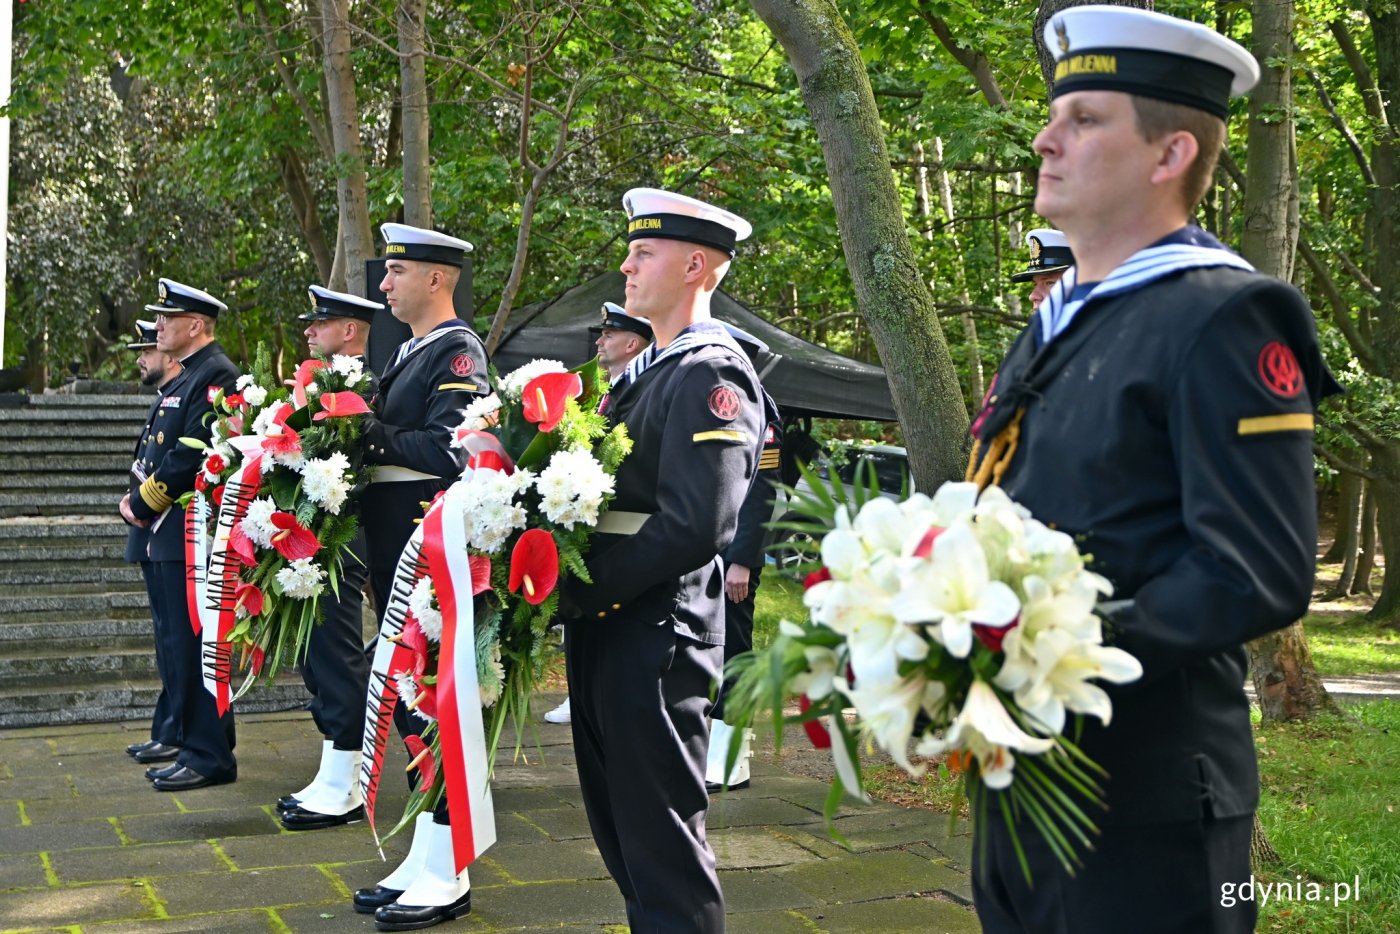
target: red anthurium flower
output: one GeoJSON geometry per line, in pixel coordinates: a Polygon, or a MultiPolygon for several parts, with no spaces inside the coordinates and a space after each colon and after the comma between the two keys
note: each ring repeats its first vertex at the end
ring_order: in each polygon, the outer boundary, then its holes
{"type": "Polygon", "coordinates": [[[804,590],[809,589],[819,583],[831,580],[832,575],[828,567],[822,567],[817,571],[810,573],[805,577],[803,582],[804,590]]]}
{"type": "Polygon", "coordinates": [[[578,374],[557,372],[540,375],[526,385],[522,393],[522,408],[526,420],[539,425],[540,430],[547,432],[553,431],[565,414],[567,399],[579,397],[583,392],[582,380],[578,374]]]}
{"type": "MultiPolygon", "coordinates": [[[[256,567],[258,563],[254,542],[243,531],[241,522],[234,524],[229,537],[229,547],[240,559],[246,565],[250,567],[256,567]]],[[[223,495],[216,492],[216,501],[221,501],[223,495]]],[[[222,486],[217,489],[222,490],[222,486]]]]}
{"type": "MultiPolygon", "coordinates": [[[[803,722],[803,728],[815,748],[820,749],[830,748],[832,743],[830,734],[818,719],[803,722]]],[[[812,705],[807,695],[803,694],[799,700],[799,708],[802,713],[806,713],[812,705]]]]}
{"type": "Polygon", "coordinates": [[[254,645],[251,651],[252,670],[254,675],[260,674],[265,663],[265,652],[261,647],[254,645]]]}
{"type": "Polygon", "coordinates": [[[559,574],[559,559],[557,547],[550,533],[541,529],[530,529],[523,533],[512,551],[510,568],[509,587],[510,592],[519,592],[523,585],[525,601],[533,605],[538,605],[546,599],[556,586],[559,574]]]}
{"type": "Polygon", "coordinates": [[[211,495],[211,499],[216,507],[221,507],[226,487],[225,483],[213,488],[211,495]]]}
{"type": "Polygon", "coordinates": [[[995,652],[1001,651],[1003,642],[1007,634],[1019,624],[1019,615],[1008,624],[1002,627],[995,627],[987,625],[973,623],[972,628],[974,636],[986,647],[995,652]]]}
{"type": "Polygon", "coordinates": [[[436,763],[432,755],[431,748],[418,736],[411,734],[403,738],[409,753],[412,758],[405,771],[410,771],[416,767],[419,771],[419,781],[417,785],[417,790],[426,791],[431,788],[436,774],[436,763]]]}
{"type": "Polygon", "coordinates": [[[254,584],[250,582],[240,582],[235,589],[235,610],[241,607],[247,612],[248,616],[257,616],[262,612],[264,605],[264,596],[261,590],[254,584]]]}
{"type": "Polygon", "coordinates": [[[271,454],[294,455],[302,451],[298,432],[286,425],[286,420],[294,411],[291,406],[284,404],[274,419],[262,444],[263,451],[271,454]]]}
{"type": "Polygon", "coordinates": [[[326,367],[326,362],[316,359],[309,359],[301,362],[298,366],[293,379],[293,396],[296,407],[301,408],[307,404],[306,387],[313,381],[315,371],[326,367]]]}
{"type": "Polygon", "coordinates": [[[491,470],[509,473],[508,465],[496,451],[484,450],[469,457],[467,466],[474,470],[480,469],[491,470]]]}
{"type": "Polygon", "coordinates": [[[488,467],[510,474],[514,472],[514,464],[501,442],[495,435],[482,431],[472,430],[459,434],[461,445],[468,454],[468,465],[474,467],[480,464],[483,468],[488,467]],[[480,457],[487,453],[493,454],[497,459],[488,464],[480,457]],[[502,466],[495,466],[498,462],[502,466]]]}
{"type": "Polygon", "coordinates": [[[294,515],[286,512],[274,512],[269,520],[279,531],[272,536],[273,547],[285,558],[289,561],[312,557],[322,547],[313,532],[298,523],[294,515]]]}
{"type": "Polygon", "coordinates": [[[428,660],[428,641],[416,617],[410,612],[397,640],[402,645],[413,653],[413,660],[412,669],[415,679],[419,679],[425,673],[428,660]]]}
{"type": "Polygon", "coordinates": [[[370,408],[361,396],[351,391],[323,394],[319,400],[324,409],[312,416],[312,421],[322,421],[328,418],[365,414],[370,413],[370,408]]]}
{"type": "Polygon", "coordinates": [[[426,716],[436,720],[438,716],[438,709],[436,703],[436,685],[426,684],[419,675],[415,680],[415,685],[417,692],[413,703],[408,708],[414,711],[420,711],[426,716]]]}
{"type": "Polygon", "coordinates": [[[915,550],[914,555],[921,558],[927,558],[931,556],[934,542],[945,530],[943,527],[932,527],[925,534],[918,545],[915,550]]]}
{"type": "Polygon", "coordinates": [[[214,475],[222,473],[227,468],[227,463],[224,457],[217,453],[211,453],[206,460],[204,468],[209,474],[214,475]]]}
{"type": "Polygon", "coordinates": [[[472,592],[474,596],[491,589],[490,577],[492,568],[490,558],[484,555],[471,555],[468,559],[472,582],[472,592]]]}

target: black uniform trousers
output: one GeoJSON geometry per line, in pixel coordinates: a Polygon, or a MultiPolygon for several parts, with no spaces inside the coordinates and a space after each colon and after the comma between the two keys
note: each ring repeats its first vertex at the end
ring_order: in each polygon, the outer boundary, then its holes
{"type": "Polygon", "coordinates": [[[201,644],[199,635],[192,628],[187,604],[185,566],[181,561],[151,561],[153,616],[157,625],[158,661],[164,659],[161,674],[172,710],[182,724],[178,764],[211,779],[232,779],[238,774],[233,751],[236,740],[232,707],[220,718],[213,697],[202,684],[201,644]]]}
{"type": "Polygon", "coordinates": [[[724,931],[724,903],[717,876],[715,857],[706,840],[705,820],[709,801],[704,779],[708,741],[707,696],[720,671],[724,649],[677,634],[668,622],[636,621],[621,614],[602,622],[589,620],[566,623],[565,640],[573,738],[582,795],[595,842],[608,869],[625,898],[629,924],[633,933],[724,931]]]}
{"type": "Polygon", "coordinates": [[[182,723],[166,685],[170,683],[167,675],[169,662],[166,658],[166,642],[161,638],[162,624],[156,617],[157,598],[154,574],[154,562],[144,560],[139,562],[152,614],[153,635],[157,670],[162,683],[153,711],[150,737],[154,741],[167,746],[180,747],[182,738],[182,723]]]}
{"type": "Polygon", "coordinates": [[[363,526],[349,545],[350,554],[342,563],[338,583],[338,597],[328,589],[324,603],[324,621],[312,627],[304,660],[300,667],[304,683],[313,698],[307,706],[322,737],[331,741],[337,750],[348,751],[360,749],[363,738],[369,659],[365,654],[362,624],[363,588],[367,579],[365,536],[363,526]]]}
{"type": "MultiPolygon", "coordinates": [[[[725,629],[724,662],[726,666],[736,657],[752,649],[756,598],[763,568],[759,566],[750,569],[749,590],[746,599],[736,603],[726,596],[724,600],[725,614],[725,629]]],[[[724,680],[719,689],[711,718],[724,721],[724,702],[729,691],[733,689],[735,679],[731,677],[724,680]]],[[[727,572],[729,566],[727,562],[725,568],[727,572]]]]}
{"type": "Polygon", "coordinates": [[[1237,934],[1255,930],[1256,902],[1237,900],[1229,907],[1222,907],[1223,893],[1235,891],[1252,876],[1248,857],[1253,815],[1150,824],[1106,826],[1094,842],[1094,850],[1082,853],[1084,864],[1070,880],[1039,834],[1027,825],[1018,834],[1032,873],[1033,887],[1027,886],[1009,834],[994,805],[977,833],[973,849],[973,893],[978,917],[986,934],[1237,934]],[[979,848],[986,842],[985,865],[979,848]]]}
{"type": "MultiPolygon", "coordinates": [[[[422,503],[432,501],[437,494],[450,486],[451,480],[436,479],[377,483],[371,485],[362,502],[361,519],[367,548],[369,581],[378,620],[381,625],[393,590],[394,578],[400,555],[425,512],[422,503]]],[[[429,723],[407,710],[403,703],[395,704],[393,719],[400,736],[420,735],[429,723]]],[[[435,823],[446,823],[447,801],[445,793],[435,812],[435,823]]],[[[366,658],[372,661],[378,636],[363,648],[366,658]]],[[[416,784],[418,773],[415,769],[407,778],[411,789],[416,784]]]]}

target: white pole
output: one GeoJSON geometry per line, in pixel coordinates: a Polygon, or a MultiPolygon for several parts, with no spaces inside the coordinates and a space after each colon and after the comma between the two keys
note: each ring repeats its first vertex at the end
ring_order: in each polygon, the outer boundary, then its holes
{"type": "MultiPolygon", "coordinates": [[[[9,139],[10,123],[9,118],[0,118],[0,364],[3,366],[6,300],[8,208],[8,188],[10,157],[9,139]]],[[[12,37],[13,10],[11,0],[3,0],[0,4],[0,102],[9,103],[11,92],[12,37]]]]}

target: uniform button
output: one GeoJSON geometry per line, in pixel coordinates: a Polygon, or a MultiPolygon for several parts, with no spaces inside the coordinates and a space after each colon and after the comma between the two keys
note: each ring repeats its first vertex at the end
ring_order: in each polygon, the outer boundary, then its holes
{"type": "Polygon", "coordinates": [[[606,617],[606,612],[604,611],[599,611],[597,615],[597,617],[601,619],[606,617]]]}
{"type": "Polygon", "coordinates": [[[159,413],[159,417],[164,417],[165,413],[162,409],[159,413]]]}
{"type": "Polygon", "coordinates": [[[619,610],[620,608],[620,604],[615,602],[612,606],[613,611],[614,610],[619,610]]]}

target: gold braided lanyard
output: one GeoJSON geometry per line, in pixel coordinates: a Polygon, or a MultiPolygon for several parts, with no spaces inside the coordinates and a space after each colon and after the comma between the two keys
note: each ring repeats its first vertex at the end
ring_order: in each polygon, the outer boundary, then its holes
{"type": "Polygon", "coordinates": [[[979,493],[989,485],[999,485],[1016,452],[1019,441],[1021,422],[1026,410],[1024,406],[1016,411],[1010,423],[991,439],[985,456],[978,460],[981,449],[981,439],[975,439],[964,480],[976,483],[979,493]]]}

